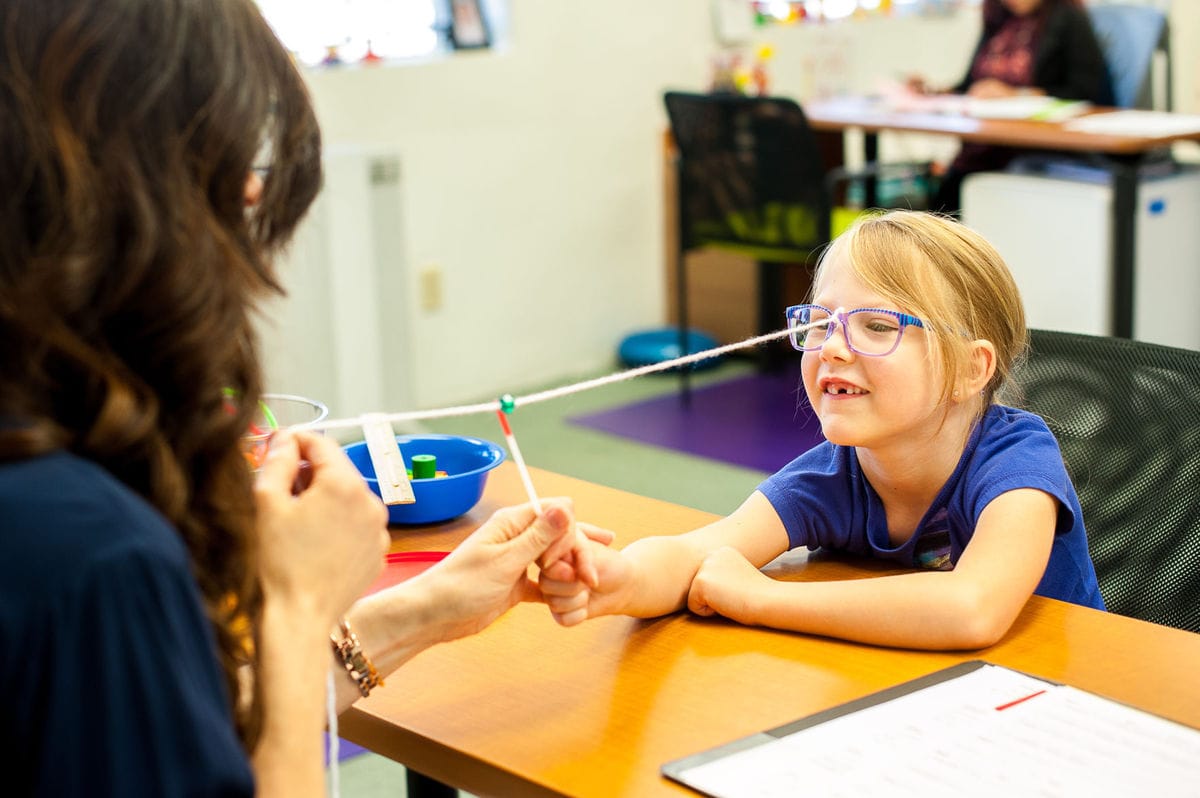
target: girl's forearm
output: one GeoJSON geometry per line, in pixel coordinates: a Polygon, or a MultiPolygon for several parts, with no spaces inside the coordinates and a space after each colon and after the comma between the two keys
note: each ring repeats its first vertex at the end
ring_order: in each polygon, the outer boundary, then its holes
{"type": "Polygon", "coordinates": [[[631,572],[629,583],[621,593],[621,601],[611,612],[646,618],[655,617],[674,612],[686,606],[691,583],[704,556],[685,536],[643,538],[627,546],[620,554],[630,560],[631,572]]]}
{"type": "Polygon", "coordinates": [[[866,579],[823,582],[784,582],[766,579],[754,590],[743,622],[876,645],[929,650],[972,650],[986,647],[1000,640],[1015,618],[995,610],[969,581],[955,578],[954,572],[918,572],[866,579]]]}

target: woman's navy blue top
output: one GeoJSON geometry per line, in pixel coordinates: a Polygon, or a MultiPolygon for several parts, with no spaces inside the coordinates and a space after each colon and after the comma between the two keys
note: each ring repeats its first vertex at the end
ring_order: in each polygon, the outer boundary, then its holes
{"type": "Polygon", "coordinates": [[[0,763],[5,795],[86,796],[253,796],[254,782],[249,760],[236,735],[212,629],[191,571],[187,551],[175,529],[150,505],[96,464],[62,451],[0,466],[0,763]]]}

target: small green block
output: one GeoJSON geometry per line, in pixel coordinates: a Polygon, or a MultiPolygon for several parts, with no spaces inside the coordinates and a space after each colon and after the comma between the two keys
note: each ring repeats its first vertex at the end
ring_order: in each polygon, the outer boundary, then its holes
{"type": "Polygon", "coordinates": [[[418,454],[412,456],[411,460],[413,479],[427,479],[436,477],[436,470],[437,460],[436,456],[428,454],[418,454]]]}
{"type": "Polygon", "coordinates": [[[499,398],[500,406],[504,413],[511,414],[515,407],[515,398],[510,394],[504,394],[499,398]]]}

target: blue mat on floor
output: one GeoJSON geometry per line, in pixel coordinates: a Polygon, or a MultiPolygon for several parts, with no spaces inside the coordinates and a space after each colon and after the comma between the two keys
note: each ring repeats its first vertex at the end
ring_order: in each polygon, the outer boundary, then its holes
{"type": "Polygon", "coordinates": [[[776,372],[761,372],[693,389],[690,406],[684,405],[677,392],[611,409],[568,419],[571,423],[657,446],[765,472],[774,472],[823,439],[819,423],[806,399],[800,380],[799,363],[798,359],[776,372]]]}

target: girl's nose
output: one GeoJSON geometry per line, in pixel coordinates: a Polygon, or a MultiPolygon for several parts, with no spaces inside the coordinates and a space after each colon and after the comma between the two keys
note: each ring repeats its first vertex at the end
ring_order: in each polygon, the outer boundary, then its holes
{"type": "Polygon", "coordinates": [[[821,354],[822,359],[828,361],[848,361],[853,359],[856,353],[850,348],[844,320],[845,316],[839,309],[830,323],[834,325],[831,333],[822,345],[821,354]]]}

